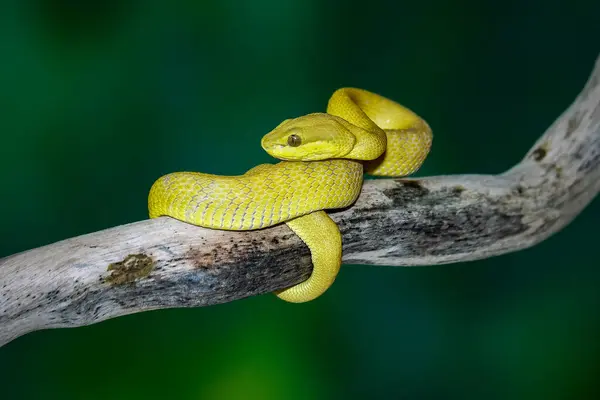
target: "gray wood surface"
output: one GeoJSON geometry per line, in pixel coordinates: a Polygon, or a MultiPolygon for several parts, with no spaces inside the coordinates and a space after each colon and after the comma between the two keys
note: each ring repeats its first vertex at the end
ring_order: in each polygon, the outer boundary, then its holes
{"type": "MultiPolygon", "coordinates": [[[[310,275],[312,267],[308,248],[284,225],[251,232],[229,232],[204,229],[164,217],[121,226],[70,239],[0,259],[0,346],[33,330],[87,325],[126,314],[161,308],[205,306],[270,292],[301,282],[310,275]]],[[[329,214],[339,224],[343,237],[343,263],[394,266],[426,266],[486,258],[530,247],[564,227],[596,196],[600,187],[600,58],[584,89],[574,102],[537,141],[521,162],[507,172],[497,175],[460,175],[431,177],[419,179],[382,179],[366,181],[359,199],[351,208],[329,214]]]]}

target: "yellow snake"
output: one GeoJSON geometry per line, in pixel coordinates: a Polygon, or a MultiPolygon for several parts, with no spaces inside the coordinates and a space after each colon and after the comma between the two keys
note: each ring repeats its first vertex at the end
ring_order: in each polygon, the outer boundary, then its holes
{"type": "Polygon", "coordinates": [[[284,121],[262,138],[261,145],[266,152],[282,161],[276,164],[261,164],[238,176],[223,176],[193,172],[177,172],[162,176],[151,187],[148,200],[150,218],[168,216],[202,227],[224,230],[254,230],[285,222],[310,248],[313,267],[312,275],[305,281],[275,293],[279,298],[291,302],[305,302],[320,296],[333,284],[341,265],[342,253],[341,235],[336,223],[322,210],[341,208],[351,205],[357,198],[361,190],[364,172],[376,176],[405,176],[414,172],[421,166],[431,147],[432,135],[429,125],[412,111],[389,99],[365,90],[354,88],[342,88],[335,91],[328,102],[327,113],[314,113],[284,121]]]}

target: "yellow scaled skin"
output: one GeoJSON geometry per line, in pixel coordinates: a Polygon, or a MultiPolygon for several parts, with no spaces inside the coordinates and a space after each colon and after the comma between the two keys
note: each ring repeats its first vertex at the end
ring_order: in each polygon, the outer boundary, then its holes
{"type": "Polygon", "coordinates": [[[250,230],[263,228],[284,222],[309,246],[313,263],[313,273],[306,281],[275,293],[279,298],[291,302],[305,302],[316,298],[326,291],[334,281],[341,265],[342,251],[341,235],[337,226],[323,210],[350,206],[360,194],[363,180],[363,168],[370,175],[400,177],[413,173],[421,166],[431,147],[432,133],[427,123],[416,114],[393,101],[362,89],[343,88],[336,91],[330,98],[326,113],[315,113],[284,121],[261,140],[262,147],[271,155],[282,160],[278,163],[260,165],[239,176],[223,176],[192,172],[176,172],[161,177],[152,186],[148,199],[150,219],[165,215],[196,225],[208,228],[227,230],[250,230]]]}

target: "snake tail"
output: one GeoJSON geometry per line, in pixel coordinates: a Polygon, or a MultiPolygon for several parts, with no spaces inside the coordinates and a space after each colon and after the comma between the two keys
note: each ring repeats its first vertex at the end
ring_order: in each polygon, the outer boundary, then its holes
{"type": "Polygon", "coordinates": [[[342,257],[342,238],[337,224],[323,211],[317,211],[310,214],[285,222],[292,230],[309,248],[313,265],[313,271],[310,277],[306,280],[289,288],[276,292],[277,297],[288,302],[299,303],[310,301],[322,295],[333,283],[340,269],[342,257]]]}

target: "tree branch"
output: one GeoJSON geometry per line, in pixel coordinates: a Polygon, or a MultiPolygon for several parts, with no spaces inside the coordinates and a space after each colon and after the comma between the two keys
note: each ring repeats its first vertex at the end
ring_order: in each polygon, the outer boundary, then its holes
{"type": "MultiPolygon", "coordinates": [[[[205,306],[270,292],[301,282],[310,275],[312,267],[308,248],[284,224],[259,231],[233,232],[204,229],[164,217],[134,223],[70,239],[0,259],[0,345],[34,330],[87,325],[126,314],[161,308],[205,306]]],[[[547,131],[517,166],[499,175],[463,175],[408,179],[366,180],[360,198],[352,207],[331,214],[343,233],[343,263],[397,266],[442,264],[486,258],[530,247],[564,227],[593,199],[600,189],[600,59],[581,94],[547,131]]]]}

